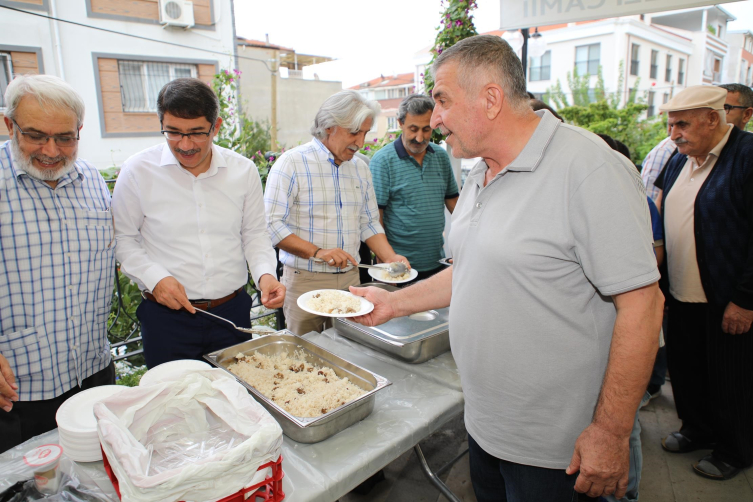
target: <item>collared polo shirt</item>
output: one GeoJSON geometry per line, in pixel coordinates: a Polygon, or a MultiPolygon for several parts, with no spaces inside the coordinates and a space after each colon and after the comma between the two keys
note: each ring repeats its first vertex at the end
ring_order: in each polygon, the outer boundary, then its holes
{"type": "Polygon", "coordinates": [[[577,437],[591,422],[607,364],[616,315],[612,297],[659,281],[659,274],[653,252],[651,222],[643,184],[635,168],[624,157],[610,149],[598,136],[579,128],[563,124],[547,111],[539,111],[540,123],[519,156],[484,186],[487,165],[482,161],[470,172],[453,215],[449,241],[454,261],[450,313],[451,348],[460,372],[466,404],[465,419],[467,430],[485,451],[507,461],[562,470],[569,464],[577,437]]]}
{"type": "Polygon", "coordinates": [[[421,165],[407,152],[400,137],[395,141],[378,151],[369,164],[373,178],[378,207],[384,211],[384,222],[386,236],[396,253],[405,256],[417,271],[427,271],[439,267],[438,260],[444,258],[443,242],[445,200],[458,197],[458,189],[452,170],[448,154],[441,146],[429,144],[421,165]]]}

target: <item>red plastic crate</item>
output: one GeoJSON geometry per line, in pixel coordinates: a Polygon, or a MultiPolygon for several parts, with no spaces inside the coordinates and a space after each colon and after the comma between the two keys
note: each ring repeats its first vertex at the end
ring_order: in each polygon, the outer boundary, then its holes
{"type": "MultiPolygon", "coordinates": [[[[247,488],[242,489],[238,492],[221,499],[216,502],[244,502],[248,500],[250,502],[280,502],[284,500],[285,495],[282,488],[282,481],[284,474],[282,467],[282,455],[275,461],[271,461],[260,466],[258,470],[264,469],[268,467],[272,468],[272,474],[260,483],[247,488]]],[[[105,470],[119,498],[121,497],[118,480],[113,471],[104,450],[102,450],[103,461],[105,470]]]]}

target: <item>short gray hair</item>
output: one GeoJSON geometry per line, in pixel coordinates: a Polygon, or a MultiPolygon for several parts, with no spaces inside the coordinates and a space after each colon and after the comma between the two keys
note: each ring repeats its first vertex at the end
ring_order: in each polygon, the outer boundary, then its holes
{"type": "Polygon", "coordinates": [[[500,37],[492,35],[476,35],[462,40],[451,47],[444,50],[436,59],[430,70],[432,75],[436,80],[436,73],[442,65],[452,61],[458,61],[458,75],[459,85],[467,93],[491,82],[501,87],[511,107],[517,111],[529,110],[529,97],[526,90],[526,81],[521,61],[507,42],[500,37]],[[481,75],[487,77],[485,82],[481,75]]]}
{"type": "Polygon", "coordinates": [[[376,101],[368,100],[356,90],[344,90],[327,98],[321,106],[315,117],[310,133],[319,140],[327,139],[327,129],[334,127],[339,127],[356,133],[367,119],[375,120],[381,109],[380,105],[376,101]]]}
{"type": "Polygon", "coordinates": [[[433,111],[435,104],[432,98],[423,94],[413,94],[404,99],[400,104],[398,110],[398,119],[400,123],[404,123],[407,115],[410,114],[416,116],[420,116],[433,111]]]}
{"type": "Polygon", "coordinates": [[[739,101],[741,105],[747,107],[745,108],[753,107],[753,89],[750,87],[742,84],[736,83],[729,84],[724,84],[717,86],[725,89],[729,92],[735,93],[739,93],[739,101]]]}
{"type": "Polygon", "coordinates": [[[77,128],[83,124],[85,109],[84,101],[78,93],[67,83],[58,77],[49,75],[25,75],[17,77],[9,83],[5,93],[6,110],[4,115],[15,121],[17,108],[23,98],[28,95],[35,97],[40,106],[45,110],[50,108],[63,109],[68,109],[74,112],[77,118],[77,128]]]}

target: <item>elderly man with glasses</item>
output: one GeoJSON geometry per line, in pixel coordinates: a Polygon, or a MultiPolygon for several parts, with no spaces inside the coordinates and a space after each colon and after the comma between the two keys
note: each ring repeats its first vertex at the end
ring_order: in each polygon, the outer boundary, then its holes
{"type": "Polygon", "coordinates": [[[5,95],[6,106],[4,121],[11,139],[0,145],[0,409],[0,452],[56,427],[55,415],[61,404],[74,394],[92,387],[114,383],[115,376],[107,338],[107,319],[111,302],[114,267],[114,244],[109,191],[97,169],[77,157],[79,134],[84,120],[84,102],[74,89],[56,76],[18,76],[8,85],[5,95]]]}
{"type": "Polygon", "coordinates": [[[250,311],[252,300],[245,290],[249,272],[262,294],[261,301],[268,308],[281,307],[286,290],[276,279],[276,256],[266,231],[261,180],[253,161],[212,143],[221,125],[218,99],[210,87],[198,79],[179,78],[162,87],[157,100],[158,114],[166,142],[147,149],[129,158],[124,164],[115,187],[113,205],[116,233],[116,255],[123,272],[137,283],[144,299],[137,309],[147,367],[178,359],[201,359],[203,354],[239,343],[250,338],[225,322],[195,310],[200,309],[232,321],[239,327],[250,328],[250,311]]]}

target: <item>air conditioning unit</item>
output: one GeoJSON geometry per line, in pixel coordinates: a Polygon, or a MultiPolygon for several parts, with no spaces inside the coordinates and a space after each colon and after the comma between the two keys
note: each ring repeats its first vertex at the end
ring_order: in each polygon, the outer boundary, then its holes
{"type": "Polygon", "coordinates": [[[160,23],[166,26],[174,26],[178,27],[189,28],[194,26],[194,19],[193,2],[185,0],[159,0],[160,23]]]}

